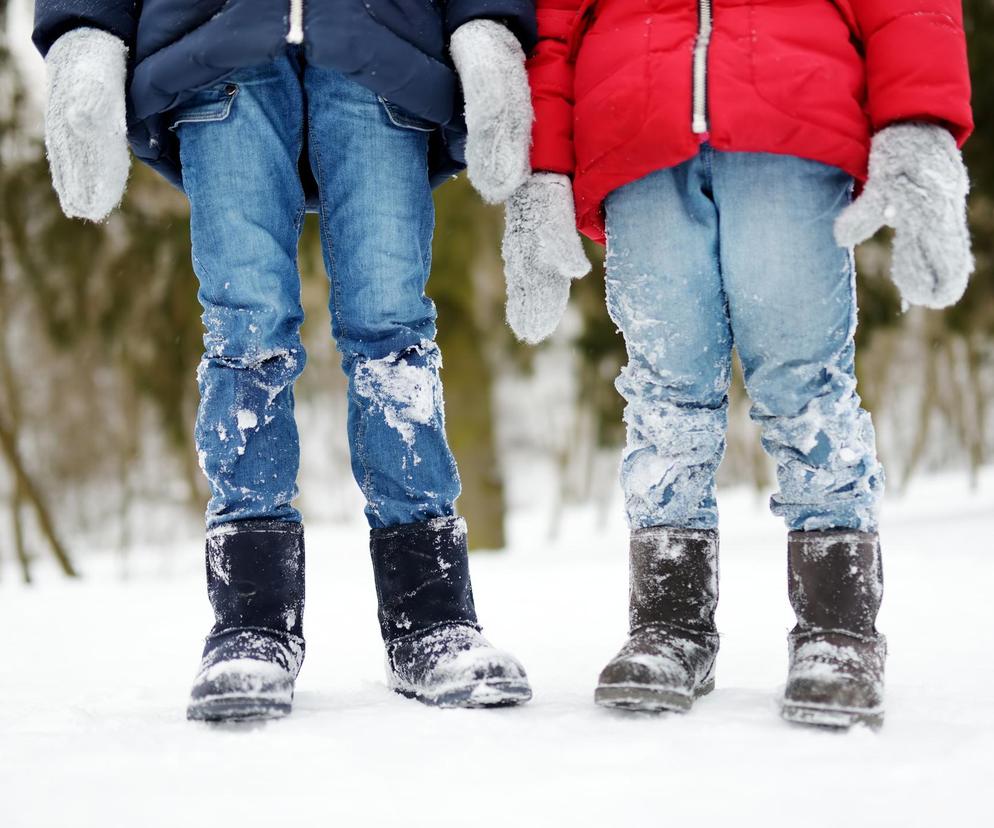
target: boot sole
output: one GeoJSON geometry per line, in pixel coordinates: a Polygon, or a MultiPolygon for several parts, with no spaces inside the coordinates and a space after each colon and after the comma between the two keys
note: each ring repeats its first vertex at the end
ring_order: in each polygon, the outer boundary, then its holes
{"type": "Polygon", "coordinates": [[[781,717],[790,723],[835,730],[846,730],[855,725],[861,724],[876,729],[882,726],[884,718],[883,710],[872,710],[834,707],[825,705],[784,702],[781,707],[781,717]]]}
{"type": "Polygon", "coordinates": [[[292,703],[282,697],[270,698],[255,696],[233,696],[215,696],[190,704],[187,710],[187,719],[192,721],[223,722],[253,721],[283,718],[291,713],[292,703]]]}
{"type": "Polygon", "coordinates": [[[491,681],[489,682],[478,682],[460,687],[446,689],[443,693],[429,695],[405,687],[393,687],[394,692],[405,697],[414,699],[428,706],[447,708],[494,708],[516,706],[528,702],[532,697],[532,691],[529,685],[518,682],[506,681],[491,681]]]}
{"type": "Polygon", "coordinates": [[[594,700],[597,705],[609,708],[638,712],[670,712],[685,713],[690,710],[695,700],[713,691],[715,683],[713,677],[701,685],[691,694],[686,693],[667,688],[649,685],[623,684],[600,685],[595,689],[594,700]]]}

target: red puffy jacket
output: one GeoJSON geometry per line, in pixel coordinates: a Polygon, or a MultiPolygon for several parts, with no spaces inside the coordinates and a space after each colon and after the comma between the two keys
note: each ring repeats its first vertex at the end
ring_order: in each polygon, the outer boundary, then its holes
{"type": "Polygon", "coordinates": [[[695,156],[703,139],[719,150],[769,152],[808,158],[842,168],[860,180],[865,180],[871,134],[896,121],[925,120],[947,126],[961,145],[972,130],[969,80],[960,0],[536,0],[540,41],[528,64],[536,114],[532,159],[533,169],[573,175],[579,230],[597,241],[604,241],[602,202],[612,190],[657,170],[677,165],[695,156]]]}

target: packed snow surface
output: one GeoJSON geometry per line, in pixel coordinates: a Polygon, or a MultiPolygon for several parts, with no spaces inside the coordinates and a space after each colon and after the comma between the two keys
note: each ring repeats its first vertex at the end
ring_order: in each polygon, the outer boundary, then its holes
{"type": "Polygon", "coordinates": [[[202,541],[193,534],[132,553],[129,579],[121,580],[113,554],[77,550],[85,579],[71,584],[44,570],[31,590],[16,585],[9,557],[3,561],[0,601],[4,656],[0,676],[0,826],[47,826],[499,826],[974,826],[990,819],[989,780],[994,752],[994,470],[989,470],[974,493],[960,476],[921,481],[905,498],[888,500],[883,519],[885,594],[880,627],[888,636],[887,722],[879,733],[860,728],[846,734],[804,729],[779,720],[776,703],[786,672],[786,632],[793,621],[786,596],[785,531],[766,511],[765,498],[748,492],[723,492],[717,688],[686,716],[629,714],[598,709],[591,703],[597,673],[625,640],[627,560],[620,494],[604,527],[593,509],[567,512],[560,538],[549,542],[545,509],[526,503],[513,511],[510,552],[472,557],[477,604],[488,639],[522,659],[534,684],[535,700],[519,710],[431,710],[387,691],[364,528],[308,525],[307,653],[291,718],[266,724],[213,726],[185,722],[184,708],[210,618],[203,581],[202,541]]]}

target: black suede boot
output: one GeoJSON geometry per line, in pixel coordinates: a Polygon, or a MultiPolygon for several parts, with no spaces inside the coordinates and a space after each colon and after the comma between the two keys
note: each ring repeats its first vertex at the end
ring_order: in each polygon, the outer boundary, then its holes
{"type": "Polygon", "coordinates": [[[188,719],[217,721],[275,718],[287,715],[291,710],[295,681],[304,657],[302,622],[304,602],[304,554],[303,529],[299,523],[270,520],[243,520],[224,524],[209,532],[206,547],[208,594],[217,619],[205,644],[200,670],[193,687],[187,713],[188,719]]]}
{"type": "Polygon", "coordinates": [[[877,534],[843,530],[833,531],[792,532],[789,537],[788,562],[788,591],[798,623],[789,636],[789,673],[782,708],[783,717],[792,722],[842,728],[858,723],[880,726],[884,717],[883,688],[886,640],[874,627],[882,597],[883,583],[879,540],[877,534]]]}
{"type": "Polygon", "coordinates": [[[595,694],[595,702],[603,706],[640,711],[688,711],[696,698],[711,691],[714,686],[714,667],[719,644],[714,618],[718,596],[718,536],[716,530],[692,530],[664,527],[649,527],[632,532],[630,548],[630,638],[620,652],[601,672],[595,694]]]}
{"type": "Polygon", "coordinates": [[[379,621],[386,646],[388,684],[394,691],[427,704],[448,707],[487,707],[520,704],[531,698],[531,690],[523,668],[512,656],[493,647],[482,635],[477,622],[469,574],[465,522],[459,518],[443,518],[371,531],[371,552],[379,609],[379,621]]]}

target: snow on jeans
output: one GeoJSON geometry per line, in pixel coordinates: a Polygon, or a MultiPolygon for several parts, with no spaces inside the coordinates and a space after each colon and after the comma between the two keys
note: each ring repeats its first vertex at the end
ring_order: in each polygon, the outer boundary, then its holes
{"type": "Polygon", "coordinates": [[[875,531],[884,478],[875,454],[875,437],[869,414],[860,407],[854,372],[855,275],[852,251],[838,247],[832,236],[833,220],[852,197],[852,178],[835,168],[786,155],[716,152],[706,143],[694,160],[652,174],[613,192],[605,202],[608,236],[607,297],[610,314],[625,336],[629,360],[615,384],[626,401],[627,444],[621,468],[629,522],[633,528],[661,525],[700,529],[717,527],[715,474],[724,451],[732,346],[738,350],[752,404],[751,416],[761,425],[763,446],[776,462],[779,487],[770,504],[793,531],[841,528],[875,531]]]}
{"type": "Polygon", "coordinates": [[[325,264],[330,280],[332,328],[348,379],[348,426],[353,472],[367,500],[367,520],[375,528],[450,516],[460,487],[455,462],[446,442],[433,302],[424,295],[429,271],[434,215],[426,165],[428,133],[421,124],[386,106],[374,93],[335,72],[308,66],[295,51],[267,66],[240,71],[225,82],[200,92],[177,113],[184,186],[190,201],[193,256],[205,328],[205,354],[198,373],[201,400],[196,427],[197,450],[212,493],[207,512],[208,526],[247,518],[301,519],[292,505],[300,456],[292,386],[306,363],[298,329],[303,319],[296,251],[306,208],[297,162],[305,145],[320,193],[320,225],[325,264]]]}

